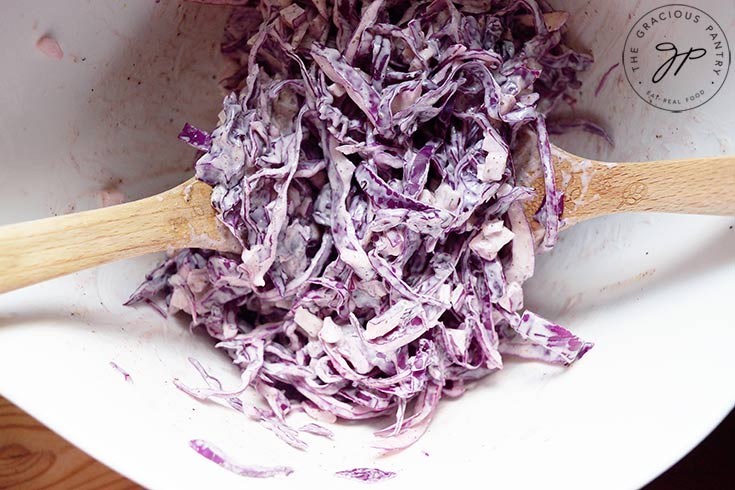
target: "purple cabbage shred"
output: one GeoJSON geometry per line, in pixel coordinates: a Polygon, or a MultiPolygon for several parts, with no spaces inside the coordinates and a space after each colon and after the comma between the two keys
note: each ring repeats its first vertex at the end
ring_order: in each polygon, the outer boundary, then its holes
{"type": "Polygon", "coordinates": [[[279,466],[275,467],[245,466],[232,462],[228,456],[217,447],[206,441],[199,439],[193,439],[189,444],[192,449],[205,458],[230,471],[241,476],[256,478],[268,478],[278,476],[287,476],[293,472],[292,468],[279,466]]]}
{"type": "Polygon", "coordinates": [[[354,468],[354,469],[339,471],[334,474],[337,476],[360,481],[368,483],[372,483],[386,480],[394,478],[396,476],[396,472],[386,471],[376,468],[354,468]]]}
{"type": "Polygon", "coordinates": [[[212,142],[211,137],[208,133],[197,128],[186,122],[178,136],[179,139],[194,147],[195,148],[205,152],[209,150],[212,142]]]}
{"type": "Polygon", "coordinates": [[[126,382],[131,382],[132,384],[133,380],[131,376],[126,370],[119,366],[116,362],[110,360],[109,364],[110,366],[121,374],[126,382]]]}

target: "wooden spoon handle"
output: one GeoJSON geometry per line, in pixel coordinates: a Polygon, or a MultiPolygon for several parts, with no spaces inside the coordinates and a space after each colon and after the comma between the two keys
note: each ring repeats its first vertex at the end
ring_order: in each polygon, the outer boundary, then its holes
{"type": "Polygon", "coordinates": [[[571,172],[577,176],[577,185],[573,185],[574,179],[565,186],[566,199],[564,216],[573,223],[597,216],[622,212],[656,212],[723,215],[735,215],[735,156],[716,157],[663,161],[609,164],[593,162],[585,189],[584,172],[571,172]]]}
{"type": "Polygon", "coordinates": [[[203,183],[188,181],[180,186],[153,197],[111,207],[0,227],[0,293],[113,261],[154,252],[191,246],[204,246],[207,238],[211,241],[215,218],[208,198],[212,189],[203,183]]]}

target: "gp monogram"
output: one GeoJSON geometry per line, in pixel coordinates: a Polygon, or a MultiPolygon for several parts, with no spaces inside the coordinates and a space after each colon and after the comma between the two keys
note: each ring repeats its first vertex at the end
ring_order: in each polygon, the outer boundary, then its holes
{"type": "Polygon", "coordinates": [[[638,96],[647,103],[657,108],[673,112],[680,112],[696,108],[713,98],[725,82],[731,61],[728,42],[721,27],[710,15],[695,7],[679,4],[672,4],[659,7],[641,16],[632,27],[626,39],[623,52],[623,63],[627,79],[638,96]]]}

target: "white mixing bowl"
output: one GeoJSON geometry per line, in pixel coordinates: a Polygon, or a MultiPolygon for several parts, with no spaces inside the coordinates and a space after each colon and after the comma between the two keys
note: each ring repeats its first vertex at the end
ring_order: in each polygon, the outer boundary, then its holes
{"type": "MultiPolygon", "coordinates": [[[[231,387],[238,383],[238,372],[207,339],[145,308],[126,308],[121,304],[160,257],[149,256],[105,266],[0,296],[0,392],[92,456],[139,483],[153,489],[230,488],[247,485],[253,488],[361,488],[361,484],[334,478],[333,471],[371,465],[399,473],[380,488],[437,488],[473,484],[496,488],[620,489],[641,487],[681,457],[709,433],[734,405],[735,346],[735,244],[734,217],[619,215],[584,223],[564,233],[555,251],[540,259],[536,277],[526,285],[528,301],[537,311],[564,324],[597,346],[570,370],[534,363],[508,361],[506,370],[484,380],[459,400],[443,402],[428,432],[414,447],[392,457],[380,457],[367,446],[373,426],[340,424],[335,441],[311,438],[308,452],[295,451],[243,416],[211,404],[198,403],[172,386],[173,377],[195,385],[199,381],[186,359],[194,356],[231,387]],[[198,456],[187,444],[194,437],[212,441],[240,462],[265,465],[288,464],[297,470],[287,478],[247,481],[198,456]],[[131,374],[132,384],[109,366],[112,360],[131,374]]],[[[221,98],[212,78],[218,67],[217,44],[226,13],[222,8],[170,1],[5,0],[0,7],[0,168],[0,225],[100,206],[97,192],[114,184],[130,199],[149,195],[182,181],[191,171],[193,151],[175,138],[185,121],[208,129],[214,126],[221,98]],[[45,57],[34,45],[43,34],[57,39],[65,54],[61,61],[45,57]]],[[[555,1],[571,11],[570,35],[597,57],[574,110],[606,125],[617,143],[613,149],[594,137],[575,132],[555,141],[573,152],[611,162],[735,153],[734,74],[712,100],[693,110],[675,113],[650,106],[634,93],[621,65],[613,68],[596,96],[602,77],[621,57],[626,36],[636,20],[663,0],[590,1],[555,1]]],[[[725,1],[692,0],[735,40],[735,17],[725,1]]]]}

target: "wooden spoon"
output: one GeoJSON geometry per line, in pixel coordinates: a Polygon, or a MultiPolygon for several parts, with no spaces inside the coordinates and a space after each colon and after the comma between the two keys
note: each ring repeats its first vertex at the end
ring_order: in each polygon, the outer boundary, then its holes
{"type": "MultiPolygon", "coordinates": [[[[164,193],[137,201],[101,209],[0,227],[0,293],[106,263],[149,253],[190,247],[211,249],[227,252],[238,252],[240,247],[236,240],[219,222],[210,203],[211,187],[201,182],[192,179],[164,193]]],[[[558,188],[565,193],[564,219],[567,226],[595,217],[619,212],[648,211],[701,214],[735,215],[735,156],[613,164],[584,159],[553,147],[553,157],[558,188]]],[[[543,181],[541,176],[531,176],[529,184],[540,191],[533,200],[524,203],[524,211],[531,221],[543,198],[543,181]]]]}
{"type": "Polygon", "coordinates": [[[0,227],[0,293],[8,291],[102,264],[149,253],[190,247],[212,249],[226,252],[240,250],[240,246],[231,234],[216,218],[216,214],[210,202],[212,187],[193,178],[174,188],[160,194],[136,201],[94,210],[0,227]]]}
{"type": "MultiPolygon", "coordinates": [[[[557,188],[564,192],[563,229],[582,221],[601,216],[625,212],[656,212],[717,215],[735,215],[735,156],[727,156],[620,163],[609,163],[587,159],[571,154],[552,145],[552,159],[554,166],[557,188]]],[[[538,191],[532,200],[523,203],[524,211],[530,223],[536,223],[533,216],[538,209],[545,195],[543,177],[539,175],[526,179],[525,183],[538,191]]]]}

